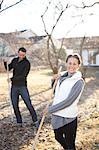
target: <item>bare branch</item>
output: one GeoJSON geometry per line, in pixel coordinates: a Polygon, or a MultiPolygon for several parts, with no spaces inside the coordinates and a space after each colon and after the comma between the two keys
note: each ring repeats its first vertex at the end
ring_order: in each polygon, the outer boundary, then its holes
{"type": "MultiPolygon", "coordinates": [[[[66,9],[72,6],[76,7],[77,8],[83,8],[81,9],[92,7],[97,4],[99,4],[99,2],[96,2],[91,5],[85,5],[83,2],[83,7],[79,7],[75,5],[72,5],[70,6],[67,4],[64,10],[62,10],[58,18],[57,19],[56,23],[55,24],[52,29],[51,34],[52,36],[52,31],[53,33],[54,29],[56,26],[62,15],[65,11],[66,9]]],[[[92,15],[91,13],[90,15],[92,15]]]]}
{"type": "Polygon", "coordinates": [[[1,10],[0,13],[1,13],[6,10],[18,4],[24,0],[21,0],[17,2],[1,10]]]}
{"type": "Polygon", "coordinates": [[[84,2],[82,7],[80,7],[76,5],[72,4],[70,7],[72,6],[76,8],[80,8],[83,9],[92,7],[97,4],[99,4],[99,2],[96,2],[90,5],[85,5],[84,2]]]}
{"type": "MultiPolygon", "coordinates": [[[[50,35],[52,35],[52,34],[54,30],[54,29],[59,21],[62,15],[69,6],[68,7],[68,3],[65,8],[63,9],[65,10],[62,10],[56,21],[55,25],[52,27],[52,30],[50,35]]],[[[47,31],[46,26],[44,20],[44,16],[45,14],[48,10],[49,6],[48,5],[44,13],[42,14],[44,15],[41,15],[42,20],[44,27],[44,29],[47,35],[49,35],[49,33],[47,31]]],[[[49,4],[50,6],[51,2],[50,0],[49,4]]]]}
{"type": "Polygon", "coordinates": [[[2,3],[5,1],[3,0],[2,0],[0,4],[0,8],[1,10],[2,3]]]}
{"type": "Polygon", "coordinates": [[[41,17],[44,16],[46,12],[47,12],[52,1],[53,0],[49,1],[49,4],[46,8],[44,13],[43,14],[42,16],[41,14],[41,17]]]}
{"type": "Polygon", "coordinates": [[[51,34],[52,36],[52,32],[53,34],[54,29],[59,21],[62,15],[68,7],[68,4],[67,4],[64,10],[62,10],[58,18],[57,19],[57,20],[55,24],[52,29],[51,34]]]}
{"type": "Polygon", "coordinates": [[[42,16],[41,14],[42,21],[44,26],[44,30],[47,35],[49,35],[49,33],[47,31],[46,26],[44,21],[44,17],[49,8],[50,4],[51,4],[52,0],[50,1],[49,2],[48,6],[47,6],[45,11],[44,12],[42,16]]]}
{"type": "Polygon", "coordinates": [[[46,26],[44,21],[44,17],[43,19],[44,15],[41,16],[44,27],[44,30],[47,35],[49,35],[49,33],[47,31],[46,26]]]}
{"type": "Polygon", "coordinates": [[[81,15],[83,14],[75,15],[70,16],[73,18],[86,16],[92,16],[97,14],[91,13],[88,14],[81,15]]]}
{"type": "Polygon", "coordinates": [[[2,4],[4,1],[5,0],[3,0],[0,2],[1,6],[2,4]]]}

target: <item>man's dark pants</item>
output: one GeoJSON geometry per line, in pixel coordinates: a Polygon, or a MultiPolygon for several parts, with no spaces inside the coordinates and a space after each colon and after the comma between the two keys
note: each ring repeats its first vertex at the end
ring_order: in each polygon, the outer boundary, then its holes
{"type": "Polygon", "coordinates": [[[11,89],[11,98],[14,111],[16,117],[17,123],[22,123],[22,119],[21,114],[19,108],[19,95],[21,95],[21,96],[24,101],[24,102],[26,105],[32,117],[33,122],[36,122],[37,120],[37,116],[35,111],[32,105],[29,94],[28,90],[26,86],[12,86],[11,89]]]}

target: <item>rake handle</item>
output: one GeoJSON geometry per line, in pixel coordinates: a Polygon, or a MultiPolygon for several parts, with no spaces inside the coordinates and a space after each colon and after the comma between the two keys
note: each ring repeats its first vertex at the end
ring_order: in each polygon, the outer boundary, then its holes
{"type": "MultiPolygon", "coordinates": [[[[41,128],[43,124],[44,120],[46,116],[46,111],[43,115],[42,119],[41,120],[37,133],[35,137],[33,148],[32,150],[36,150],[36,147],[39,135],[41,128]]],[[[52,96],[52,95],[55,89],[57,82],[57,80],[55,80],[52,91],[51,98],[52,96]]],[[[62,67],[61,65],[58,71],[58,75],[61,71],[62,67]]],[[[46,107],[48,108],[49,104],[49,102],[46,107]]]]}

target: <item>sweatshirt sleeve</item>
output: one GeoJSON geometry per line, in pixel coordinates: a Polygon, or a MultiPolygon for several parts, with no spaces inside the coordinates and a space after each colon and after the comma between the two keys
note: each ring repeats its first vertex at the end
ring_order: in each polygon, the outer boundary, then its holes
{"type": "MultiPolygon", "coordinates": [[[[8,70],[10,71],[13,67],[13,62],[14,58],[9,65],[8,63],[8,70]]],[[[7,62],[4,61],[4,66],[7,71],[7,62]]]]}
{"type": "Polygon", "coordinates": [[[83,80],[79,80],[79,82],[78,80],[72,88],[71,91],[66,99],[59,103],[55,105],[49,106],[48,111],[50,113],[54,113],[67,107],[71,105],[76,99],[79,95],[84,85],[84,81],[83,80]]]}

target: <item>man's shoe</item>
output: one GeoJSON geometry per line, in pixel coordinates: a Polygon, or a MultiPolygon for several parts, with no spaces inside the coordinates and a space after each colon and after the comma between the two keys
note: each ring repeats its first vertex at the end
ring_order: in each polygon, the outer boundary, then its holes
{"type": "Polygon", "coordinates": [[[23,127],[22,123],[17,123],[17,127],[23,127]]]}

